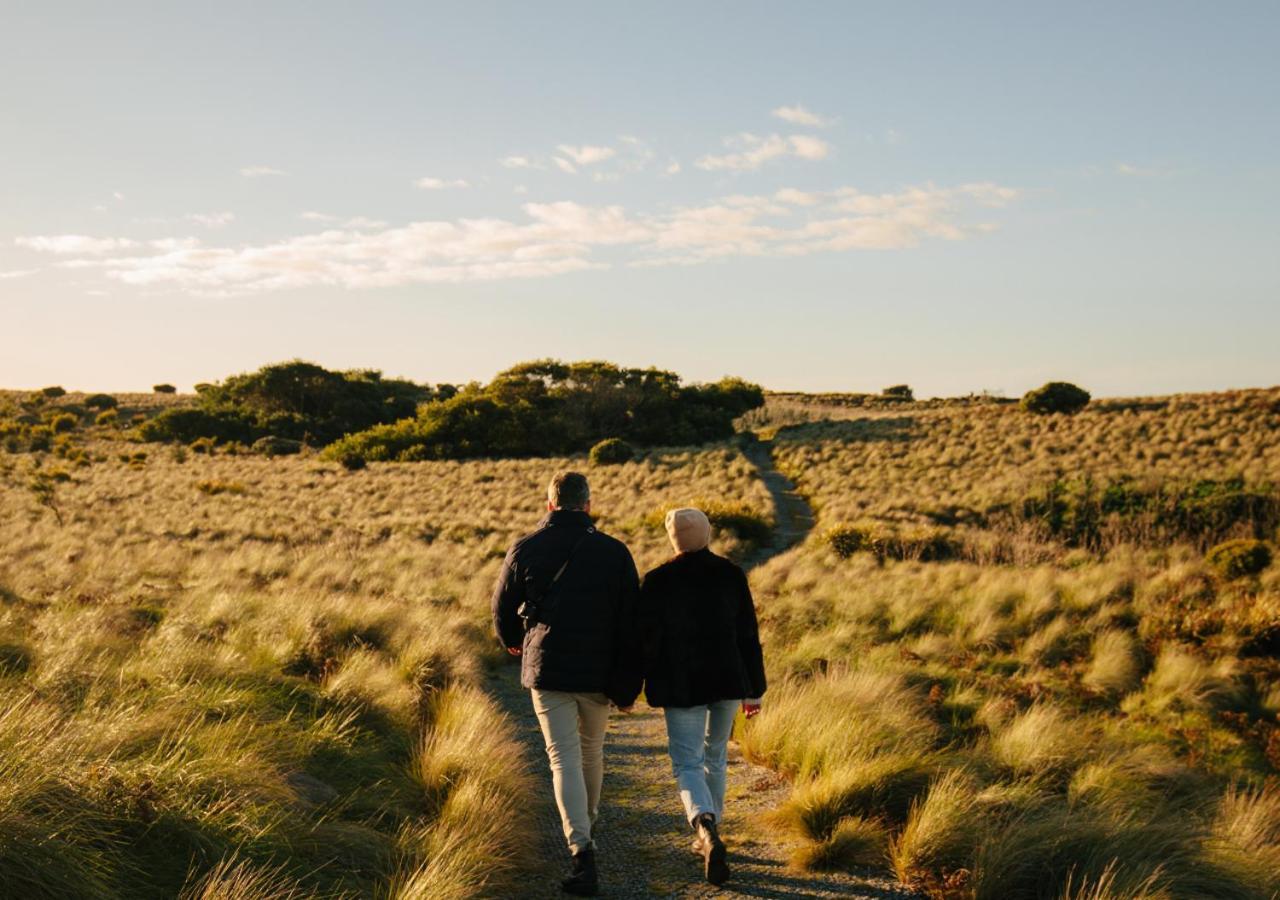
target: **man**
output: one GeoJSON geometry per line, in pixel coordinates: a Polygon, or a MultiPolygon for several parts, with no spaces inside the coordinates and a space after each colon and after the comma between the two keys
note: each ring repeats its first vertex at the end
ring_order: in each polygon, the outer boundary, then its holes
{"type": "Polygon", "coordinates": [[[640,689],[632,619],[639,587],[636,566],[625,545],[593,528],[588,480],[574,471],[557,474],[548,486],[547,514],[537,531],[516,541],[508,552],[491,602],[496,634],[509,653],[522,657],[521,684],[530,690],[550,761],[555,796],[572,859],[570,875],[561,883],[565,893],[594,897],[599,885],[591,830],[597,817],[603,776],[603,741],[611,702],[628,712],[640,689]]]}

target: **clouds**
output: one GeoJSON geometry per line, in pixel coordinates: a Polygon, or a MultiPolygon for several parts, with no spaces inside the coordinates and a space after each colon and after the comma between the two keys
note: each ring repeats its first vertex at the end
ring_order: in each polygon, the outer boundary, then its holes
{"type": "Polygon", "coordinates": [[[794,157],[807,160],[820,160],[828,157],[833,149],[826,141],[811,135],[795,135],[783,137],[775,133],[762,137],[746,132],[724,139],[724,145],[733,152],[721,155],[709,154],[698,159],[695,164],[698,168],[709,171],[724,170],[738,172],[755,171],[768,162],[786,157],[794,157]]]}
{"type": "Polygon", "coordinates": [[[268,166],[260,165],[242,167],[239,171],[240,175],[247,178],[256,178],[288,175],[288,173],[282,170],[268,166]]]}
{"type": "Polygon", "coordinates": [[[617,152],[613,147],[584,145],[576,146],[561,144],[557,149],[571,160],[575,164],[579,166],[588,166],[607,160],[616,156],[617,152]]]}
{"type": "MultiPolygon", "coordinates": [[[[769,255],[791,257],[820,252],[909,248],[928,240],[964,240],[990,230],[991,222],[969,220],[975,210],[997,208],[1016,200],[1017,191],[989,182],[945,187],[928,184],[888,193],[866,193],[850,186],[818,193],[785,188],[770,195],[737,195],[655,212],[634,213],[619,205],[592,206],[569,201],[522,204],[520,219],[482,218],[413,222],[395,227],[376,220],[358,218],[314,232],[263,243],[217,246],[191,237],[148,241],[68,235],[18,238],[19,247],[72,257],[61,265],[100,271],[106,278],[129,285],[173,288],[197,294],[222,295],[329,286],[364,289],[401,285],[544,277],[613,266],[693,265],[726,258],[769,255]]],[[[331,216],[304,213],[308,221],[327,222],[331,216]]]]}
{"type": "Polygon", "coordinates": [[[798,104],[793,106],[781,106],[772,110],[770,115],[793,124],[815,127],[824,127],[833,124],[834,120],[823,117],[798,104]]]}
{"type": "Polygon", "coordinates": [[[16,237],[15,242],[16,246],[41,252],[62,255],[100,255],[130,248],[137,246],[137,242],[122,238],[99,238],[76,234],[64,234],[66,235],[16,237]]]}
{"type": "Polygon", "coordinates": [[[432,177],[424,177],[416,179],[413,183],[418,189],[433,190],[467,188],[471,186],[468,181],[461,179],[455,179],[449,180],[432,177]]]}
{"type": "Polygon", "coordinates": [[[227,211],[209,213],[190,213],[184,217],[186,221],[208,228],[221,228],[231,223],[235,218],[234,213],[227,211]]]}

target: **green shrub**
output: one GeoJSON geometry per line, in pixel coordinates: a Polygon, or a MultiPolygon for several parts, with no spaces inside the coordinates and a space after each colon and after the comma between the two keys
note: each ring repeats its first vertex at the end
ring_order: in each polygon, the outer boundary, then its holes
{"type": "Polygon", "coordinates": [[[1072,414],[1084,409],[1090,401],[1091,395],[1086,391],[1073,384],[1062,382],[1049,382],[1039,388],[1030,391],[1022,398],[1022,407],[1027,411],[1039,414],[1063,413],[1072,414]]]}
{"type": "Polygon", "coordinates": [[[208,437],[202,437],[190,442],[189,447],[193,453],[208,455],[213,455],[215,451],[215,447],[216,443],[215,439],[208,437]]]}
{"type": "Polygon", "coordinates": [[[1232,579],[1259,574],[1272,563],[1272,553],[1267,544],[1258,540],[1240,539],[1220,543],[1209,550],[1205,558],[1207,563],[1223,578],[1232,579]]]}
{"type": "Polygon", "coordinates": [[[117,423],[119,414],[117,409],[111,408],[100,412],[95,418],[95,424],[99,426],[113,426],[117,423]]]}
{"type": "Polygon", "coordinates": [[[256,453],[271,457],[296,454],[302,451],[303,442],[275,436],[268,436],[259,439],[252,444],[251,449],[256,453]]]}
{"type": "Polygon", "coordinates": [[[866,526],[842,524],[830,527],[824,534],[823,539],[841,559],[848,559],[858,552],[867,548],[874,539],[871,529],[866,526]]]}
{"type": "Polygon", "coordinates": [[[104,393],[97,393],[89,396],[85,399],[83,405],[90,409],[104,410],[113,409],[118,406],[118,402],[115,397],[104,393]]]}
{"type": "Polygon", "coordinates": [[[345,452],[331,457],[349,471],[357,471],[366,468],[367,463],[364,457],[358,453],[350,452],[345,452]]]}
{"type": "Polygon", "coordinates": [[[589,456],[591,463],[597,465],[609,465],[625,463],[634,459],[635,451],[632,446],[619,438],[609,438],[595,444],[591,449],[589,456]]]}
{"type": "Polygon", "coordinates": [[[911,401],[914,399],[913,390],[909,385],[901,384],[887,387],[882,390],[882,397],[889,399],[901,401],[911,401]]]}
{"type": "Polygon", "coordinates": [[[66,395],[65,389],[60,386],[50,386],[41,389],[40,393],[44,398],[55,399],[66,395]]]}
{"type": "Polygon", "coordinates": [[[74,431],[78,423],[77,417],[69,413],[62,413],[51,417],[48,424],[53,433],[59,434],[74,431]]]}
{"type": "Polygon", "coordinates": [[[164,383],[153,385],[153,390],[155,393],[168,394],[172,394],[176,393],[176,389],[175,385],[164,383]]]}

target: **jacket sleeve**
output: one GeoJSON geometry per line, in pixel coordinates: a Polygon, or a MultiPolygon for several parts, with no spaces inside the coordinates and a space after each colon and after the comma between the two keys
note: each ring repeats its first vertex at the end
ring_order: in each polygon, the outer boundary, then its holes
{"type": "Polygon", "coordinates": [[[634,704],[641,690],[643,679],[643,647],[641,639],[639,616],[639,578],[634,561],[629,551],[624,547],[622,551],[621,578],[618,614],[616,622],[615,646],[616,658],[610,693],[610,699],[621,708],[634,704]]]}
{"type": "Polygon", "coordinates": [[[523,623],[516,612],[523,600],[523,586],[518,578],[515,560],[515,547],[513,546],[506,555],[492,596],[491,607],[495,633],[504,647],[510,648],[522,646],[524,637],[523,623]]]}
{"type": "Polygon", "coordinates": [[[741,590],[736,629],[740,656],[743,662],[750,690],[749,699],[758,699],[763,696],[767,688],[763,659],[763,654],[758,632],[758,624],[749,584],[745,573],[741,573],[741,590]]]}

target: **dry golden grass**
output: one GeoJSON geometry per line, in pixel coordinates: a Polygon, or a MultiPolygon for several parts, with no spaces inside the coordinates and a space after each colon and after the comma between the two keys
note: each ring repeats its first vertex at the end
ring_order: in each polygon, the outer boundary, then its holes
{"type": "MultiPolygon", "coordinates": [[[[0,882],[16,892],[62,897],[294,897],[311,896],[483,897],[508,883],[532,842],[521,810],[531,789],[509,723],[484,692],[487,668],[506,659],[489,635],[488,598],[504,549],[542,516],[545,485],[555,468],[585,466],[583,459],[374,465],[355,473],[306,457],[213,456],[105,440],[94,430],[75,460],[0,454],[0,719],[0,882]],[[63,525],[32,488],[31,468],[39,460],[49,479],[63,525]]],[[[670,555],[664,534],[645,522],[653,509],[708,494],[768,509],[767,494],[749,463],[729,449],[653,453],[641,462],[588,470],[602,526],[628,541],[643,568],[670,555]]],[[[721,550],[741,549],[733,535],[724,535],[721,550]]]]}

